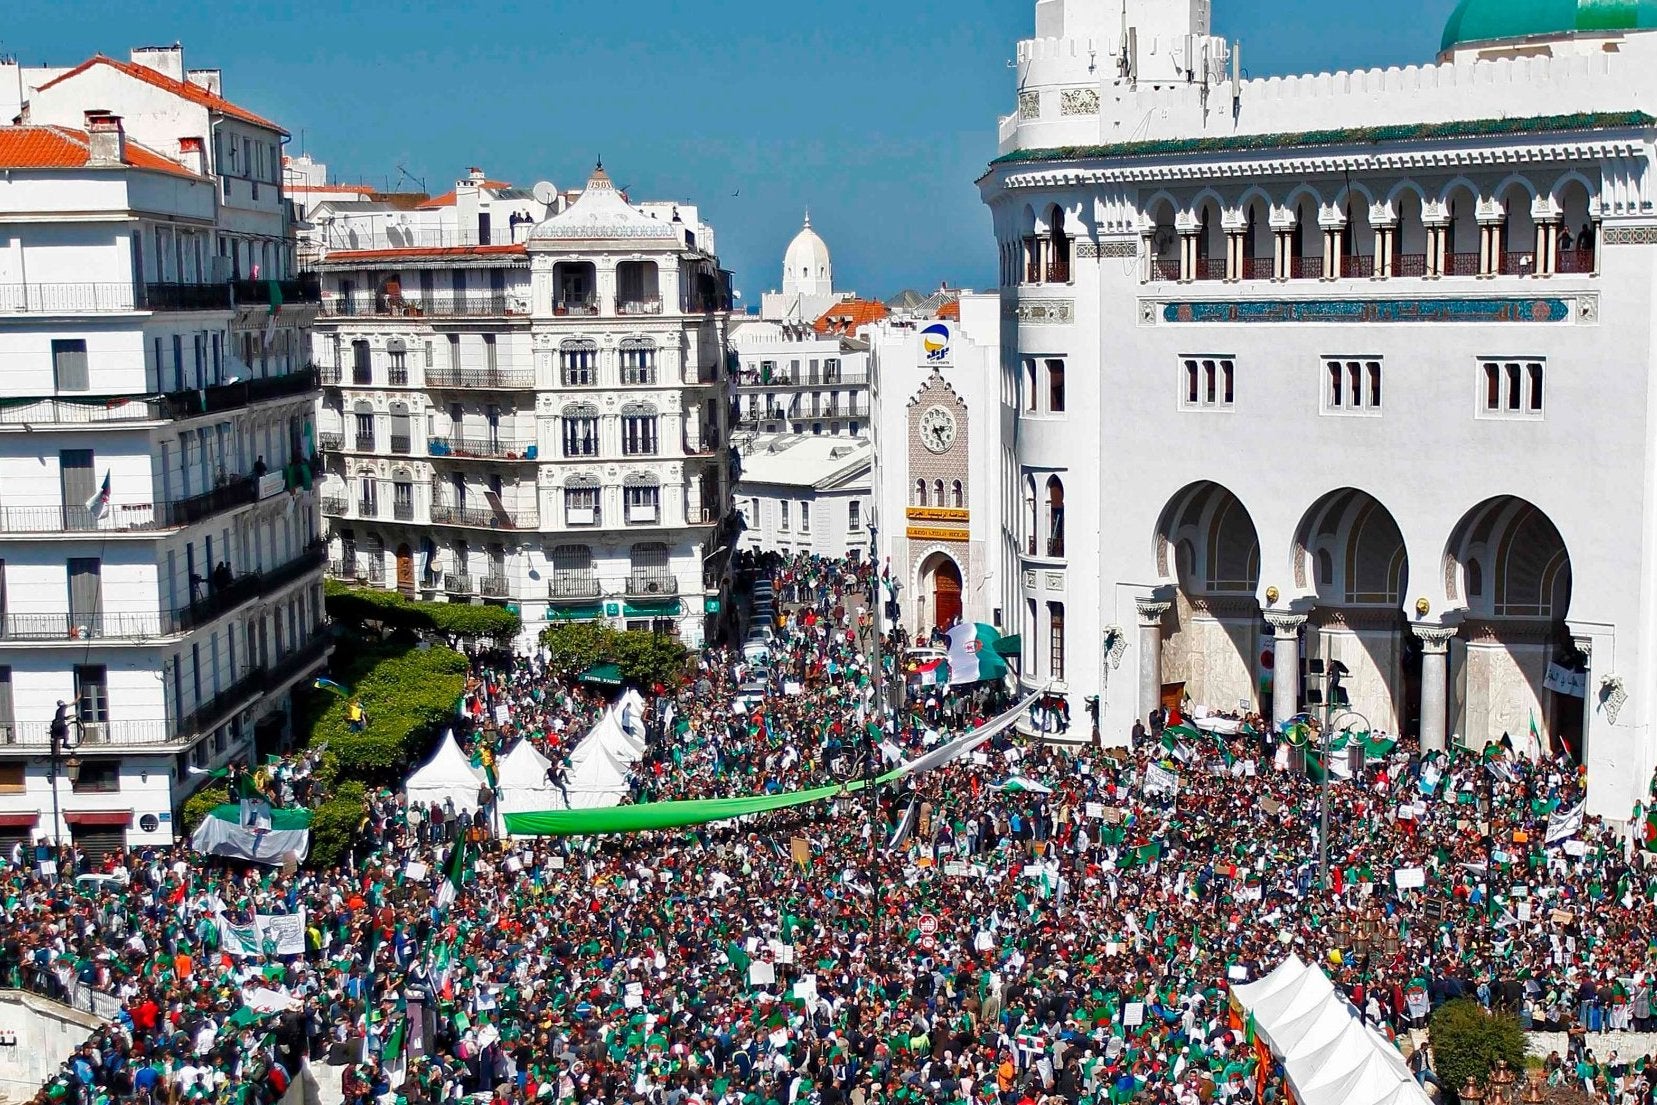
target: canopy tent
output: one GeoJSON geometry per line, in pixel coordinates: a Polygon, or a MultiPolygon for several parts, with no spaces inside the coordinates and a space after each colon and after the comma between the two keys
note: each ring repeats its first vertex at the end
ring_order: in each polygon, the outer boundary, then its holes
{"type": "Polygon", "coordinates": [[[638,691],[630,689],[618,697],[589,732],[576,743],[571,753],[562,789],[545,779],[551,762],[527,741],[522,742],[501,762],[499,812],[509,819],[538,811],[592,810],[618,806],[630,795],[630,771],[645,753],[646,741],[643,719],[645,700],[638,691]]]}
{"type": "Polygon", "coordinates": [[[547,780],[551,761],[539,751],[529,739],[524,738],[497,764],[498,796],[498,809],[501,815],[547,808],[553,803],[561,800],[556,786],[547,780]]]}
{"type": "Polygon", "coordinates": [[[451,730],[446,732],[443,740],[430,760],[411,776],[404,787],[409,804],[451,803],[456,812],[472,813],[478,808],[478,792],[487,783],[484,774],[472,765],[459,746],[451,730]]]}
{"type": "Polygon", "coordinates": [[[1428,1105],[1430,1098],[1414,1079],[1394,1046],[1362,1021],[1356,1010],[1337,993],[1323,972],[1292,955],[1259,981],[1233,986],[1233,998],[1253,1020],[1257,1034],[1283,1063],[1286,1079],[1300,1105],[1428,1105]]]}

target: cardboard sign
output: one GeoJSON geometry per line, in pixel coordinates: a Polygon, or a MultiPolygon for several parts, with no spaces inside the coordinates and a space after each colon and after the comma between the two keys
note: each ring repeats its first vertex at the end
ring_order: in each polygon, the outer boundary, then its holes
{"type": "Polygon", "coordinates": [[[1247,967],[1240,965],[1233,965],[1229,967],[1227,976],[1230,981],[1247,981],[1248,975],[1247,967]]]}
{"type": "Polygon", "coordinates": [[[802,868],[809,867],[811,858],[810,842],[807,837],[797,835],[791,838],[790,845],[790,853],[792,861],[802,868]]]}
{"type": "Polygon", "coordinates": [[[1105,808],[1102,803],[1096,802],[1087,802],[1085,805],[1085,812],[1087,817],[1098,819],[1103,817],[1105,808]]]}
{"type": "Polygon", "coordinates": [[[776,982],[775,966],[768,962],[755,961],[749,964],[749,983],[754,986],[771,985],[776,982]]]}
{"type": "Polygon", "coordinates": [[[1124,1005],[1123,1021],[1124,1027],[1136,1027],[1144,1024],[1145,1010],[1145,1004],[1137,1001],[1124,1005]]]}
{"type": "Polygon", "coordinates": [[[1425,886],[1425,869],[1418,867],[1397,869],[1394,873],[1394,884],[1399,889],[1419,889],[1425,886]]]}
{"type": "Polygon", "coordinates": [[[1574,922],[1574,916],[1573,912],[1566,910],[1556,909],[1551,911],[1550,919],[1554,924],[1563,925],[1568,925],[1574,922]]]}

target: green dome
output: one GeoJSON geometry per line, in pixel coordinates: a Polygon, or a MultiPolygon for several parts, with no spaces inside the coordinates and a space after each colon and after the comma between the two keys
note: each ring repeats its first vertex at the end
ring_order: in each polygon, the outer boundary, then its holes
{"type": "Polygon", "coordinates": [[[1657,0],[1461,0],[1445,26],[1441,49],[1445,51],[1462,44],[1535,36],[1657,28],[1657,0]]]}

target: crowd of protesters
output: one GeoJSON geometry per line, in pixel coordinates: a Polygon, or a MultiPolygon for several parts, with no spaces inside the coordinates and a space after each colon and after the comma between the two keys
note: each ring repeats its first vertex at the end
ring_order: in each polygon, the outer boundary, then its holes
{"type": "MultiPolygon", "coordinates": [[[[509,839],[453,810],[377,794],[348,863],[328,870],[230,866],[173,848],[63,861],[21,849],[0,875],[0,981],[65,997],[78,987],[103,996],[109,1019],[41,1095],[88,1104],[187,1100],[270,1105],[309,1062],[354,1104],[646,1102],[650,1105],[1084,1105],[1281,1100],[1280,1079],[1259,1064],[1228,999],[1231,982],[1261,977],[1291,952],[1324,968],[1360,1014],[1399,1042],[1427,1083],[1435,1078],[1422,1030],[1433,1008],[1461,997],[1515,1013],[1528,1028],[1569,1030],[1571,1046],[1548,1070],[1608,1101],[1652,1103],[1657,1060],[1596,1053],[1594,1031],[1653,1028],[1657,871],[1629,830],[1587,817],[1565,837],[1583,793],[1582,771],[1565,757],[1421,756],[1405,741],[1330,786],[1328,879],[1317,870],[1320,788],[1285,765],[1284,737],[1258,726],[1230,738],[1136,727],[1133,748],[1057,747],[1004,732],[966,756],[893,786],[736,821],[618,837],[509,839]],[[303,954],[227,949],[225,927],[303,913],[303,954]]],[[[888,620],[879,669],[873,664],[870,563],[772,557],[749,565],[776,584],[775,638],[763,657],[709,648],[678,687],[646,688],[645,751],[629,779],[634,803],[789,792],[847,780],[911,759],[1015,706],[1005,689],[906,689],[905,636],[888,620]]],[[[536,657],[479,663],[463,701],[479,763],[529,739],[558,766],[603,712],[605,698],[554,676],[536,657]]],[[[260,770],[257,781],[274,799],[304,800],[309,766],[300,759],[260,770]]]]}

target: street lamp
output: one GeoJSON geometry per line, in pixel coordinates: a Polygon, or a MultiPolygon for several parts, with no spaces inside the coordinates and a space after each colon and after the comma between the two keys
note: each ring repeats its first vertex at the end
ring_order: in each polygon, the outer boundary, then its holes
{"type": "Polygon", "coordinates": [[[50,725],[50,745],[49,758],[53,808],[54,853],[61,853],[62,847],[61,832],[61,819],[58,782],[60,774],[67,773],[72,787],[78,776],[81,764],[74,751],[81,744],[78,732],[72,740],[68,720],[68,705],[61,700],[56,703],[56,713],[50,725]]]}

